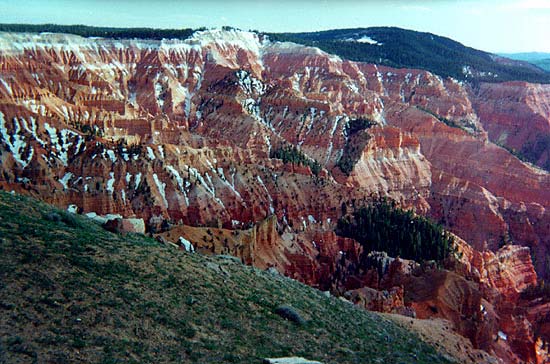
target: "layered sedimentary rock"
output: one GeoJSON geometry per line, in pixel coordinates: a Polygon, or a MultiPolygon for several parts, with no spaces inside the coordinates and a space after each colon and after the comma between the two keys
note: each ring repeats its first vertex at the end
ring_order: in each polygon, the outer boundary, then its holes
{"type": "MultiPolygon", "coordinates": [[[[534,319],[533,312],[541,314],[547,312],[547,306],[522,300],[520,293],[526,288],[536,284],[537,276],[531,263],[528,249],[524,247],[508,245],[500,249],[495,253],[487,251],[480,253],[463,242],[458,241],[459,259],[451,259],[443,270],[427,265],[422,266],[406,260],[389,258],[383,254],[372,254],[375,264],[374,275],[377,279],[367,284],[380,289],[389,289],[401,284],[404,291],[404,304],[421,319],[436,318],[448,320],[457,332],[470,339],[475,348],[481,349],[502,359],[507,363],[542,362],[548,358],[539,342],[548,341],[546,321],[534,319]]],[[[355,299],[363,291],[369,291],[364,288],[350,296],[355,299]]],[[[376,304],[378,300],[372,299],[372,304],[376,304]]]]}
{"type": "Polygon", "coordinates": [[[474,106],[483,123],[484,128],[488,131],[490,139],[500,144],[523,155],[533,162],[547,170],[550,168],[550,86],[546,85],[529,84],[524,82],[508,82],[500,84],[483,84],[475,89],[474,106]]]}
{"type": "MultiPolygon", "coordinates": [[[[404,287],[404,301],[410,297],[419,315],[449,318],[477,346],[498,352],[501,357],[531,360],[536,337],[529,334],[530,316],[513,311],[521,290],[536,280],[527,249],[514,247],[490,254],[508,241],[531,248],[536,270],[543,277],[550,277],[546,262],[550,254],[550,173],[522,162],[492,140],[519,149],[547,130],[549,97],[547,87],[520,83],[472,86],[419,70],[389,68],[343,60],[314,48],[270,41],[259,34],[235,31],[197,31],[190,39],[161,41],[89,39],[69,35],[0,33],[0,187],[30,193],[65,208],[74,203],[82,213],[117,214],[129,219],[144,219],[148,232],[163,233],[163,238],[176,243],[181,235],[198,250],[237,255],[245,262],[264,268],[273,267],[283,273],[323,289],[341,292],[375,284],[376,288],[404,287]],[[389,275],[390,287],[380,276],[356,274],[361,248],[356,242],[335,236],[333,228],[344,209],[363,205],[371,194],[392,197],[403,206],[436,219],[476,249],[462,253],[469,258],[453,272],[423,274],[413,279],[411,274],[389,275]],[[291,145],[323,167],[314,173],[306,164],[286,164],[271,155],[274,150],[291,145]],[[490,343],[497,330],[496,317],[505,318],[510,326],[500,328],[512,339],[500,349],[490,343]],[[371,119],[377,125],[353,135],[348,126],[356,119],[371,119]],[[482,323],[459,322],[464,314],[480,316],[480,304],[487,308],[490,319],[482,323]],[[350,171],[343,171],[338,163],[354,152],[350,171]],[[419,293],[407,285],[408,279],[427,289],[419,293]]],[[[543,165],[547,151],[543,150],[538,162],[543,165]]]]}

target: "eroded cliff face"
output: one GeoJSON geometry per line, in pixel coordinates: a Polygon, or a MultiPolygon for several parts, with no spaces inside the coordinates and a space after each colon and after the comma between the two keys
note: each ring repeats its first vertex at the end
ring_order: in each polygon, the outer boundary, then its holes
{"type": "MultiPolygon", "coordinates": [[[[370,281],[366,281],[367,286],[395,292],[396,287],[401,287],[404,293],[404,301],[395,303],[405,305],[421,319],[447,319],[457,332],[469,339],[475,348],[481,349],[501,359],[506,363],[534,363],[543,362],[548,359],[545,353],[541,353],[539,341],[547,341],[545,321],[533,319],[533,312],[547,312],[547,306],[522,300],[520,293],[529,286],[537,283],[537,277],[529,255],[529,249],[524,247],[508,245],[495,252],[486,251],[482,253],[474,249],[458,238],[458,259],[450,259],[446,264],[446,269],[438,269],[433,266],[418,264],[407,260],[389,258],[383,254],[373,255],[376,263],[366,275],[371,277],[370,281]]],[[[364,291],[368,291],[364,289],[351,291],[350,297],[354,299],[364,291]]],[[[394,296],[389,294],[383,302],[395,302],[394,296]]],[[[363,294],[361,298],[369,295],[363,294]]]]}
{"type": "Polygon", "coordinates": [[[474,107],[490,137],[495,142],[520,153],[537,165],[549,170],[550,164],[550,86],[546,85],[530,84],[523,82],[509,82],[500,84],[482,84],[474,90],[474,107]]]}
{"type": "Polygon", "coordinates": [[[30,193],[64,208],[73,203],[81,211],[144,218],[149,232],[164,232],[164,238],[175,242],[182,235],[203,252],[236,254],[246,263],[277,270],[319,288],[342,292],[378,283],[362,273],[354,276],[362,249],[356,242],[336,236],[333,231],[343,209],[361,205],[371,194],[388,196],[440,222],[476,249],[463,253],[469,260],[453,272],[417,278],[439,284],[425,292],[411,291],[404,276],[386,289],[403,286],[405,301],[412,297],[417,314],[431,316],[431,304],[477,346],[498,352],[500,356],[531,360],[535,336],[528,336],[528,342],[495,348],[491,343],[498,317],[514,318],[515,326],[500,328],[515,338],[523,337],[531,318],[523,322],[511,307],[500,303],[516,304],[520,289],[536,280],[526,248],[494,253],[505,239],[532,249],[538,275],[550,277],[546,262],[550,254],[550,174],[522,162],[490,140],[496,140],[517,148],[530,142],[537,133],[525,130],[547,130],[549,94],[544,86],[515,83],[481,86],[474,90],[467,85],[418,70],[396,69],[346,61],[318,50],[289,43],[272,42],[253,33],[234,31],[203,31],[185,41],[171,40],[160,41],[88,39],[69,35],[0,33],[0,187],[30,193]],[[273,150],[292,144],[324,167],[316,176],[307,166],[287,164],[269,156],[273,150]],[[481,304],[495,312],[488,324],[459,323],[463,315],[478,312],[481,304]],[[377,125],[362,132],[363,140],[348,132],[349,121],[360,118],[372,119],[377,125]],[[337,164],[351,147],[358,147],[350,173],[343,173],[337,164]]]}

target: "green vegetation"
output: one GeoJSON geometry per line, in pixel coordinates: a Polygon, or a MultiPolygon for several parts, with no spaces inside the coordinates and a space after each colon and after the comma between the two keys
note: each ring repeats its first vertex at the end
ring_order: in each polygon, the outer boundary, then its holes
{"type": "Polygon", "coordinates": [[[358,118],[356,119],[351,119],[346,123],[345,128],[346,135],[350,136],[359,132],[370,128],[378,124],[374,121],[364,118],[358,118]]]}
{"type": "Polygon", "coordinates": [[[541,299],[545,302],[550,302],[550,285],[540,278],[536,285],[531,285],[524,289],[521,293],[521,298],[526,300],[541,299]]]}
{"type": "Polygon", "coordinates": [[[164,246],[147,237],[131,234],[124,236],[109,233],[86,218],[61,211],[27,197],[0,192],[0,354],[0,362],[17,363],[262,363],[262,358],[295,355],[330,363],[407,363],[445,363],[449,362],[416,336],[382,316],[362,310],[333,297],[327,298],[318,291],[292,280],[242,265],[232,259],[191,254],[164,246]],[[282,306],[289,307],[305,321],[301,325],[280,316],[275,312],[282,306]]]}
{"type": "Polygon", "coordinates": [[[545,59],[532,62],[537,66],[543,69],[548,72],[550,72],[550,58],[547,59],[545,59]]]}
{"type": "Polygon", "coordinates": [[[73,34],[85,37],[98,37],[120,39],[130,39],[134,38],[147,39],[155,39],[159,40],[164,38],[173,39],[187,39],[193,34],[194,30],[189,28],[181,29],[165,29],[143,28],[127,28],[105,27],[96,27],[81,25],[35,24],[0,24],[0,31],[11,32],[23,32],[38,33],[42,32],[59,33],[64,33],[73,34]]]}
{"type": "Polygon", "coordinates": [[[500,54],[501,56],[516,60],[528,62],[546,71],[550,72],[550,53],[530,52],[524,53],[500,54]]]}
{"type": "Polygon", "coordinates": [[[452,120],[443,117],[430,110],[420,106],[415,106],[416,108],[425,112],[431,115],[448,126],[461,129],[467,132],[469,132],[469,130],[474,131],[478,131],[478,130],[474,123],[468,120],[462,120],[458,123],[452,120]]]}
{"type": "Polygon", "coordinates": [[[547,171],[550,171],[550,135],[538,135],[535,140],[536,141],[529,142],[522,146],[521,150],[518,154],[525,160],[530,162],[539,166],[547,171]],[[543,164],[538,164],[538,160],[545,160],[543,164]]]}
{"type": "Polygon", "coordinates": [[[505,149],[516,157],[522,161],[536,165],[545,170],[550,172],[550,135],[538,135],[535,140],[524,144],[519,150],[508,146],[502,143],[494,143],[497,145],[505,149]],[[544,161],[539,164],[540,160],[544,161]]]}
{"type": "Polygon", "coordinates": [[[358,161],[365,146],[370,139],[370,135],[366,130],[378,124],[374,121],[363,118],[358,118],[356,119],[350,119],[345,125],[344,130],[347,137],[346,143],[342,155],[336,164],[344,174],[349,175],[358,161]]]}
{"type": "Polygon", "coordinates": [[[289,163],[301,165],[309,167],[312,173],[317,177],[322,169],[320,164],[315,160],[309,157],[302,152],[295,146],[286,146],[271,151],[270,158],[274,158],[281,159],[285,164],[289,163]]]}
{"type": "Polygon", "coordinates": [[[410,211],[406,211],[398,208],[395,202],[384,198],[373,200],[369,205],[355,210],[351,215],[342,217],[338,222],[336,232],[339,235],[355,239],[364,247],[365,255],[372,251],[385,251],[390,256],[421,261],[434,260],[439,262],[448,257],[454,248],[453,239],[443,228],[424,217],[415,215],[410,211]]]}
{"type": "Polygon", "coordinates": [[[496,82],[515,80],[522,80],[531,82],[550,83],[550,73],[531,67],[516,65],[506,65],[495,62],[492,54],[470,48],[450,39],[432,34],[391,27],[375,27],[371,28],[342,29],[307,33],[269,33],[270,39],[282,41],[289,41],[310,46],[318,47],[329,53],[335,54],[351,60],[379,64],[399,68],[415,68],[424,69],[444,77],[449,76],[461,80],[496,82]],[[358,39],[366,35],[379,43],[373,44],[350,41],[350,39],[358,39]],[[474,74],[469,75],[465,74],[463,68],[468,65],[474,74]]]}

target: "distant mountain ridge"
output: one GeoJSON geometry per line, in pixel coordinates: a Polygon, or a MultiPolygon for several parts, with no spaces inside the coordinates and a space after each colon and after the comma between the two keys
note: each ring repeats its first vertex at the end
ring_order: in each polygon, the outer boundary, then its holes
{"type": "MultiPolygon", "coordinates": [[[[373,27],[365,28],[339,29],[315,32],[293,33],[269,33],[254,31],[268,36],[274,41],[287,41],[315,47],[349,60],[378,64],[398,68],[413,68],[426,70],[444,77],[452,77],[458,80],[467,81],[500,82],[517,80],[538,83],[550,83],[549,60],[539,63],[533,62],[536,66],[530,64],[520,63],[486,52],[465,46],[451,39],[433,34],[393,27],[373,27]]],[[[34,24],[0,24],[0,31],[11,32],[26,32],[37,33],[44,32],[76,34],[85,37],[98,37],[124,39],[138,38],[159,40],[165,38],[186,40],[197,30],[202,30],[206,28],[194,29],[186,28],[176,29],[97,27],[80,25],[34,24]]],[[[510,57],[516,59],[529,61],[525,59],[510,57]]],[[[223,29],[234,29],[227,26],[223,29]]]]}
{"type": "Polygon", "coordinates": [[[499,53],[499,55],[512,59],[517,60],[528,62],[537,66],[545,70],[550,72],[550,53],[540,52],[523,52],[521,53],[499,53]]]}
{"type": "Polygon", "coordinates": [[[365,28],[344,29],[302,33],[287,33],[269,34],[273,40],[288,41],[318,47],[327,52],[355,61],[380,64],[398,68],[418,68],[430,71],[441,76],[448,76],[461,80],[491,82],[499,82],[517,80],[539,83],[550,83],[550,73],[533,66],[514,62],[503,62],[496,55],[465,46],[451,39],[433,34],[392,27],[373,27],[365,28]]]}

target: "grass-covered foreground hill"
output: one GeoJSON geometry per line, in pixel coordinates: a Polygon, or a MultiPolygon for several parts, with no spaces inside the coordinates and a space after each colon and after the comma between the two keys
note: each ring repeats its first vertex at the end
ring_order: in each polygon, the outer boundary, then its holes
{"type": "Polygon", "coordinates": [[[0,363],[261,363],[264,357],[300,356],[328,363],[442,363],[448,362],[417,337],[379,315],[367,312],[289,279],[245,266],[228,257],[210,257],[178,251],[158,244],[147,237],[135,235],[120,236],[108,232],[86,218],[61,211],[27,197],[0,192],[0,363]],[[306,322],[298,324],[278,316],[275,312],[280,305],[291,306],[306,322]]]}

